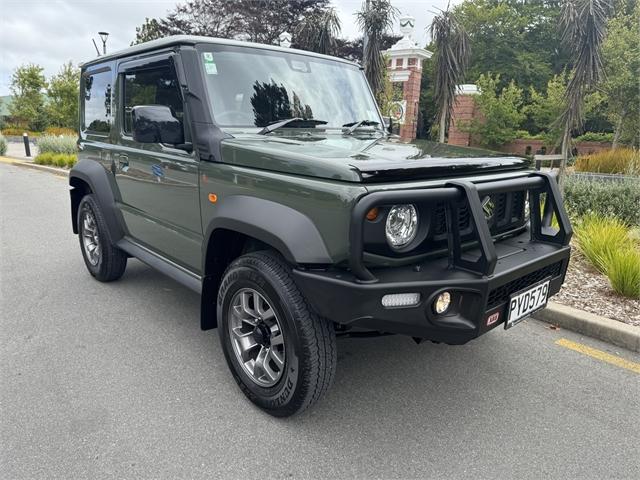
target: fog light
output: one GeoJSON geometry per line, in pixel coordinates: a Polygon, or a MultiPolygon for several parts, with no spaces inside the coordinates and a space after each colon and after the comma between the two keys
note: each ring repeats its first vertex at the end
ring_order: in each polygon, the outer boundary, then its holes
{"type": "Polygon", "coordinates": [[[382,297],[382,305],[387,308],[392,307],[405,307],[414,306],[418,304],[420,300],[420,293],[402,293],[398,294],[392,294],[386,295],[382,297]]]}
{"type": "Polygon", "coordinates": [[[451,301],[451,294],[448,292],[444,292],[439,294],[433,304],[434,310],[437,314],[442,314],[446,312],[449,308],[451,301]]]}

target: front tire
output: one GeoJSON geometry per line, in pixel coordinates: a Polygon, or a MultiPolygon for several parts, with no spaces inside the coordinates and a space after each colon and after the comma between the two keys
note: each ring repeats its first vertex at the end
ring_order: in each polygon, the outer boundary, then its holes
{"type": "Polygon", "coordinates": [[[108,226],[98,203],[91,193],[82,198],[78,208],[77,225],[78,235],[83,258],[89,273],[101,282],[109,282],[119,279],[124,273],[127,262],[127,254],[112,244],[108,226]]]}
{"type": "Polygon", "coordinates": [[[242,256],[232,262],[225,272],[218,295],[217,311],[220,339],[227,363],[238,385],[250,400],[271,415],[283,417],[299,413],[320,399],[334,381],[337,360],[336,337],[331,323],[312,312],[290,275],[290,268],[278,254],[270,252],[257,252],[242,256]]]}

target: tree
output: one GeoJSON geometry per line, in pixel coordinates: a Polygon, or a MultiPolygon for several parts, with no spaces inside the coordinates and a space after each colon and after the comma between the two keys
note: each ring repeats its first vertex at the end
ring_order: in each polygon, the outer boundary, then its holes
{"type": "Polygon", "coordinates": [[[389,0],[365,0],[360,11],[356,12],[357,24],[362,31],[366,40],[363,46],[363,64],[366,77],[374,94],[378,94],[383,87],[384,77],[383,79],[384,61],[382,50],[382,43],[386,32],[391,29],[394,20],[397,14],[397,9],[392,7],[389,0]]]}
{"type": "Polygon", "coordinates": [[[567,88],[565,107],[558,120],[563,127],[562,148],[562,159],[559,171],[559,180],[562,188],[569,154],[572,134],[573,130],[582,126],[584,118],[583,106],[585,97],[601,80],[603,68],[601,47],[605,37],[607,19],[611,6],[608,0],[567,0],[563,3],[562,10],[561,25],[563,29],[563,41],[574,57],[574,64],[567,88]]]}
{"type": "Polygon", "coordinates": [[[557,28],[560,15],[560,0],[537,0],[533,1],[513,0],[465,0],[454,8],[454,12],[468,34],[473,49],[465,81],[472,82],[489,69],[501,73],[501,86],[505,86],[512,80],[522,87],[532,86],[538,91],[543,91],[552,74],[561,74],[566,67],[569,57],[565,49],[561,48],[560,39],[561,35],[557,28]]]}
{"type": "Polygon", "coordinates": [[[283,31],[293,32],[305,17],[322,13],[329,8],[329,0],[189,0],[185,3],[177,5],[164,19],[146,19],[144,24],[136,29],[136,38],[133,43],[139,43],[166,36],[180,34],[209,36],[213,37],[237,39],[269,44],[274,43],[283,31]]]}
{"type": "Polygon", "coordinates": [[[79,82],[80,74],[70,61],[61,67],[59,73],[51,78],[47,89],[48,103],[46,111],[48,115],[49,123],[55,126],[77,129],[78,123],[78,112],[79,82]]]}
{"type": "Polygon", "coordinates": [[[158,20],[151,18],[151,19],[147,17],[142,25],[136,28],[136,39],[130,44],[133,45],[161,38],[167,35],[163,28],[158,20]]]}
{"type": "Polygon", "coordinates": [[[43,72],[43,67],[33,64],[28,64],[17,67],[13,73],[10,88],[13,98],[10,108],[10,114],[17,121],[20,126],[27,126],[30,130],[41,131],[46,127],[46,121],[45,102],[43,91],[46,87],[46,81],[43,72]]]}
{"type": "Polygon", "coordinates": [[[470,56],[470,51],[468,35],[458,20],[454,12],[447,9],[435,16],[429,29],[434,45],[434,60],[435,64],[434,81],[434,97],[438,111],[439,125],[439,142],[444,143],[447,122],[451,115],[454,105],[457,86],[462,83],[470,56]]]}
{"type": "Polygon", "coordinates": [[[606,115],[615,126],[614,133],[613,148],[616,148],[621,141],[636,146],[640,144],[640,88],[638,81],[640,74],[640,2],[633,3],[623,0],[618,7],[616,16],[609,21],[607,28],[607,36],[602,46],[602,53],[604,68],[606,76],[601,85],[602,94],[606,97],[606,115]]]}
{"type": "Polygon", "coordinates": [[[481,114],[469,123],[461,126],[463,130],[471,133],[481,146],[496,148],[513,140],[518,137],[518,128],[526,116],[522,111],[523,97],[523,91],[512,81],[498,93],[500,82],[500,75],[492,76],[490,73],[486,75],[481,75],[477,82],[481,94],[475,97],[476,106],[481,114]]]}
{"type": "Polygon", "coordinates": [[[295,47],[324,54],[330,54],[334,52],[336,45],[336,39],[341,30],[341,23],[336,10],[333,7],[326,10],[314,13],[305,17],[299,26],[294,37],[295,47]]]}
{"type": "Polygon", "coordinates": [[[562,131],[556,120],[562,113],[566,93],[567,83],[566,76],[560,75],[555,75],[548,81],[545,93],[539,92],[531,85],[529,92],[530,104],[526,105],[523,111],[531,119],[536,131],[534,133],[542,133],[544,138],[545,144],[554,146],[560,143],[562,131]]]}

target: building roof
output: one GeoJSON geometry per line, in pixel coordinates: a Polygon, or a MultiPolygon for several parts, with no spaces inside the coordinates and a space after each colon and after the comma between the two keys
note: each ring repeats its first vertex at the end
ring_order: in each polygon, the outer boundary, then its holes
{"type": "Polygon", "coordinates": [[[279,51],[287,53],[297,53],[309,56],[344,62],[352,65],[359,66],[358,64],[342,58],[325,55],[309,51],[264,44],[234,40],[210,37],[186,35],[175,35],[135,45],[103,56],[97,57],[82,64],[81,67],[83,67],[102,62],[155,50],[181,45],[192,45],[206,43],[212,44],[227,45],[270,50],[279,51]]]}

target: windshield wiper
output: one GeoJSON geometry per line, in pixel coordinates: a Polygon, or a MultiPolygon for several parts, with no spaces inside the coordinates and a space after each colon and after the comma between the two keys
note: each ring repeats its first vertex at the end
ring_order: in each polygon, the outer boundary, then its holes
{"type": "Polygon", "coordinates": [[[347,131],[344,132],[345,135],[350,135],[361,126],[375,126],[380,125],[380,122],[366,119],[358,121],[349,123],[342,125],[344,127],[349,127],[347,131]]]}
{"type": "Polygon", "coordinates": [[[305,119],[297,117],[293,118],[285,119],[268,125],[258,132],[258,134],[267,134],[273,131],[286,126],[293,127],[295,124],[295,128],[315,127],[316,125],[320,125],[327,124],[327,121],[312,119],[305,119]]]}

